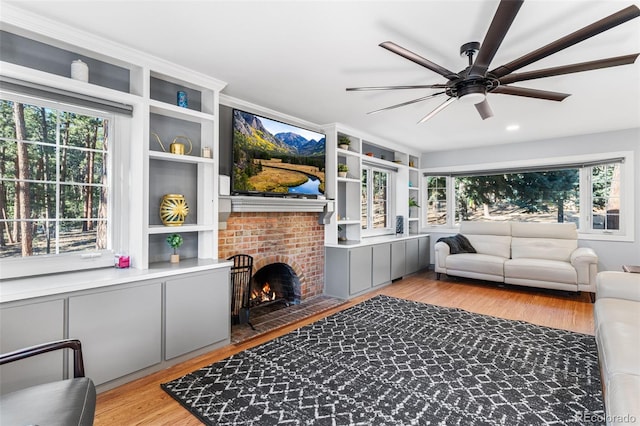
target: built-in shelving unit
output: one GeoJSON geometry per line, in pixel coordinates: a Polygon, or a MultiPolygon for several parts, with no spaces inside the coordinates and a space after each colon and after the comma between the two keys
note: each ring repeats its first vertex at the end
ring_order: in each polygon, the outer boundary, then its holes
{"type": "Polygon", "coordinates": [[[149,123],[148,136],[149,182],[148,187],[149,211],[146,229],[148,245],[148,263],[165,261],[170,253],[168,246],[164,242],[165,234],[178,233],[185,239],[180,256],[187,258],[214,258],[217,254],[217,199],[217,180],[218,170],[217,159],[213,154],[218,152],[217,128],[216,116],[219,86],[215,81],[208,83],[195,83],[187,78],[179,78],[168,73],[149,70],[149,123]],[[162,225],[158,213],[161,198],[165,194],[183,194],[190,211],[183,225],[178,227],[162,225]],[[176,105],[178,91],[187,93],[188,106],[184,107],[176,105]],[[173,154],[169,146],[174,142],[184,145],[185,154],[173,154]],[[202,156],[205,149],[212,153],[212,158],[202,156]]]}
{"type": "Polygon", "coordinates": [[[411,234],[417,234],[420,229],[420,219],[421,211],[420,201],[421,199],[419,182],[420,184],[419,161],[419,157],[410,155],[408,157],[408,183],[409,201],[415,201],[420,207],[409,207],[409,215],[407,220],[408,232],[411,234]]]}
{"type": "Polygon", "coordinates": [[[167,233],[180,233],[185,241],[180,250],[182,259],[213,259],[217,258],[218,156],[218,115],[219,93],[226,83],[210,77],[86,33],[71,29],[9,6],[4,10],[0,34],[2,38],[2,76],[133,107],[132,117],[117,132],[120,140],[126,140],[119,155],[128,166],[116,173],[124,173],[122,187],[123,199],[117,210],[127,210],[127,220],[118,226],[122,244],[113,250],[127,249],[135,269],[146,269],[156,262],[167,262],[171,250],[165,242],[167,233]],[[173,227],[162,225],[159,214],[161,196],[170,193],[184,194],[190,210],[183,226],[173,227]],[[88,82],[71,79],[71,62],[80,59],[90,68],[88,82]],[[170,145],[178,135],[187,150],[192,143],[192,151],[181,155],[170,153],[170,145]],[[177,91],[186,92],[188,100],[188,107],[177,106],[177,91]],[[210,157],[203,156],[204,147],[211,153],[210,157]],[[166,153],[156,139],[162,140],[166,153]]]}
{"type": "Polygon", "coordinates": [[[419,177],[419,158],[417,153],[408,153],[402,148],[378,140],[342,125],[336,124],[326,128],[327,138],[327,197],[335,200],[335,213],[325,228],[325,243],[329,245],[338,244],[350,245],[360,241],[362,237],[361,228],[361,186],[362,166],[368,164],[397,171],[396,178],[396,193],[395,208],[396,214],[405,217],[405,227],[404,234],[418,234],[420,229],[420,209],[412,214],[407,203],[412,196],[417,202],[420,198],[419,177]],[[338,177],[338,168],[339,164],[346,164],[348,168],[347,177],[338,177]],[[350,142],[347,150],[337,145],[346,138],[350,142]]]}
{"type": "Polygon", "coordinates": [[[341,148],[335,148],[337,165],[344,164],[349,168],[346,177],[336,177],[336,191],[335,196],[329,196],[336,199],[336,229],[333,236],[335,240],[345,241],[349,240],[356,241],[360,239],[360,203],[353,200],[360,200],[361,183],[361,154],[361,140],[357,137],[349,135],[343,132],[337,132],[337,136],[336,140],[343,140],[348,139],[350,142],[347,149],[341,148]]]}

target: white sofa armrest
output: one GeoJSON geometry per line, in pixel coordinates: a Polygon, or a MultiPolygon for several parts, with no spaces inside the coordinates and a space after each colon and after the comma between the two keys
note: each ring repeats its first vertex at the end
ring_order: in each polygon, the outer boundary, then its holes
{"type": "Polygon", "coordinates": [[[640,301],[640,274],[634,273],[628,273],[616,271],[604,271],[597,274],[596,285],[596,295],[598,299],[603,298],[613,298],[640,301]]]}
{"type": "Polygon", "coordinates": [[[570,259],[572,266],[576,269],[578,284],[581,285],[588,285],[595,286],[597,270],[598,257],[594,251],[590,248],[584,247],[580,247],[572,252],[570,259]]]}
{"type": "Polygon", "coordinates": [[[434,268],[435,272],[439,272],[446,273],[446,257],[450,255],[450,249],[449,245],[443,242],[438,242],[434,245],[435,253],[435,261],[434,268]]]}

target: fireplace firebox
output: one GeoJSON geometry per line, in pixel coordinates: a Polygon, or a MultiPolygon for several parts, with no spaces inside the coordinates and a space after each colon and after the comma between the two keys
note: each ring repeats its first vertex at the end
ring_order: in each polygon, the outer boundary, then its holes
{"type": "Polygon", "coordinates": [[[266,265],[256,272],[251,281],[251,286],[249,296],[249,305],[252,311],[263,313],[272,311],[295,304],[299,304],[301,300],[301,286],[297,275],[293,269],[288,264],[279,262],[266,265]]]}

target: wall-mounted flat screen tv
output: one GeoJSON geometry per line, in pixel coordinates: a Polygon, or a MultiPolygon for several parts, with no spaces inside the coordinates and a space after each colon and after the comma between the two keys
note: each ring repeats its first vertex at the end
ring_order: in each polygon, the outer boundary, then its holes
{"type": "Polygon", "coordinates": [[[291,196],[317,196],[325,193],[325,144],[326,138],[323,134],[240,110],[233,109],[233,161],[232,190],[234,194],[276,195],[291,196]]]}

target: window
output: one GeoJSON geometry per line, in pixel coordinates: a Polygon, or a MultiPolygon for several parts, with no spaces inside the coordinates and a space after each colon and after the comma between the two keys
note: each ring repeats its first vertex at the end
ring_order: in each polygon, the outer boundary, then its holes
{"type": "Polygon", "coordinates": [[[598,239],[598,235],[615,235],[627,238],[633,235],[633,207],[632,192],[633,170],[625,164],[632,164],[632,153],[623,153],[624,156],[607,160],[587,160],[575,164],[527,167],[520,170],[513,168],[501,172],[497,169],[489,174],[480,171],[425,175],[426,220],[427,226],[453,227],[463,220],[499,220],[549,222],[574,222],[582,234],[590,234],[590,238],[598,239]]]}
{"type": "MultiPolygon", "coordinates": [[[[50,102],[16,98],[0,100],[0,226],[0,257],[3,269],[20,268],[22,276],[27,268],[35,273],[51,272],[46,265],[55,263],[54,272],[86,268],[78,258],[91,259],[91,267],[105,266],[113,261],[110,257],[96,261],[102,251],[111,248],[112,241],[111,222],[112,200],[110,171],[112,143],[109,136],[113,133],[113,120],[111,116],[94,111],[50,102]]],[[[10,277],[13,273],[5,271],[2,277],[10,277]]]]}
{"type": "Polygon", "coordinates": [[[621,200],[621,163],[607,164],[592,167],[590,170],[591,191],[590,191],[592,212],[590,224],[590,229],[615,230],[620,230],[621,200]]]}
{"type": "Polygon", "coordinates": [[[573,222],[579,225],[579,169],[566,169],[562,170],[500,174],[485,176],[465,176],[455,177],[456,215],[456,222],[472,220],[500,220],[550,222],[573,222]]]}
{"type": "Polygon", "coordinates": [[[391,188],[391,173],[387,170],[380,169],[368,166],[363,166],[362,172],[361,197],[361,226],[364,234],[388,233],[391,229],[390,186],[391,188]]]}
{"type": "Polygon", "coordinates": [[[447,179],[443,176],[428,176],[426,180],[427,202],[426,223],[429,225],[446,225],[447,221],[447,179]]]}

